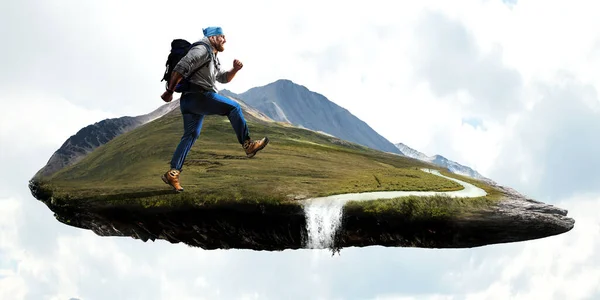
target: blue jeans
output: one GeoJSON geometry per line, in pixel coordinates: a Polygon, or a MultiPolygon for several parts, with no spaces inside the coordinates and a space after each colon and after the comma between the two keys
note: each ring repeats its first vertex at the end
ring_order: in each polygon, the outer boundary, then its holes
{"type": "Polygon", "coordinates": [[[210,91],[202,92],[187,92],[183,93],[180,99],[180,109],[183,116],[184,128],[184,132],[179,144],[174,153],[171,162],[171,168],[181,171],[186,157],[192,146],[198,138],[200,134],[203,122],[204,116],[209,115],[218,115],[227,116],[234,130],[240,145],[249,138],[249,132],[246,121],[242,113],[242,109],[238,103],[226,97],[210,91]]]}

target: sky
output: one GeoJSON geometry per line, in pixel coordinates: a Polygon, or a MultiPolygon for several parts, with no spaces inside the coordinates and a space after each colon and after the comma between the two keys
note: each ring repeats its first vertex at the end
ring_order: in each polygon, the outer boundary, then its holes
{"type": "Polygon", "coordinates": [[[219,1],[208,6],[197,1],[43,1],[22,0],[0,2],[0,104],[0,162],[5,168],[0,181],[0,299],[495,299],[600,299],[600,224],[597,213],[600,209],[600,143],[597,133],[600,129],[600,21],[594,1],[519,0],[403,1],[396,3],[376,0],[351,4],[346,1],[219,1]],[[199,39],[206,26],[222,26],[227,38],[226,51],[219,54],[222,65],[229,66],[235,57],[245,64],[232,83],[218,86],[237,93],[281,79],[289,79],[323,95],[369,124],[373,129],[393,143],[403,143],[428,155],[442,154],[532,198],[567,209],[576,227],[566,234],[538,240],[465,249],[425,249],[372,247],[343,249],[339,255],[313,250],[262,252],[239,250],[204,250],[161,241],[145,242],[125,237],[104,237],[59,223],[43,204],[33,198],[26,184],[68,137],[83,127],[106,118],[145,114],[162,105],[164,82],[160,82],[172,38],[199,39]]]}

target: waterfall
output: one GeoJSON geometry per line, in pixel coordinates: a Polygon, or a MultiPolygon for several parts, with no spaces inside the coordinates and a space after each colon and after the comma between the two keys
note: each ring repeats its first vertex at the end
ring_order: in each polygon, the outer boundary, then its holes
{"type": "Polygon", "coordinates": [[[341,223],[343,206],[348,201],[334,201],[337,199],[325,198],[318,198],[307,201],[304,206],[308,238],[306,245],[307,248],[316,249],[322,249],[334,247],[334,241],[335,234],[341,223]]]}

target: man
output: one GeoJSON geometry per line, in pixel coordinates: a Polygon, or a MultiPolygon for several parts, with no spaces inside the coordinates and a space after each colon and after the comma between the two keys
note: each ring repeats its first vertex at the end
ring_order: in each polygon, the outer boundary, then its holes
{"type": "Polygon", "coordinates": [[[240,106],[237,102],[218,94],[218,90],[215,85],[215,81],[222,83],[229,83],[244,65],[236,58],[233,62],[233,68],[227,71],[222,71],[217,56],[217,52],[223,52],[226,39],[221,27],[210,27],[203,29],[204,37],[200,41],[209,45],[209,47],[198,45],[192,48],[188,52],[173,69],[172,75],[166,91],[160,97],[166,102],[172,101],[174,89],[183,77],[188,78],[190,83],[190,89],[183,92],[180,98],[180,109],[183,115],[184,127],[184,133],[172,157],[170,170],[161,176],[162,180],[171,186],[178,192],[184,191],[179,182],[179,176],[182,170],[185,159],[192,146],[200,135],[204,116],[209,115],[220,115],[228,117],[238,139],[248,158],[252,157],[266,146],[269,141],[267,137],[257,141],[250,139],[248,128],[240,106]],[[202,66],[189,78],[187,77],[200,66],[202,66]]]}

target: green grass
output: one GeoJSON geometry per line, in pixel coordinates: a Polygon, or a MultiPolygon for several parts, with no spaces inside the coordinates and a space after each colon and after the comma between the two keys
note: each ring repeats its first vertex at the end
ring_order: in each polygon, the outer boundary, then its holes
{"type": "Polygon", "coordinates": [[[347,203],[345,209],[355,214],[392,214],[398,216],[402,216],[408,219],[421,219],[426,220],[434,218],[450,218],[457,217],[482,208],[486,207],[495,202],[494,197],[460,198],[453,198],[446,196],[439,195],[426,197],[412,196],[399,198],[370,201],[351,201],[347,203]]]}
{"type": "MultiPolygon", "coordinates": [[[[160,175],[169,169],[169,162],[183,132],[181,115],[177,109],[172,113],[129,132],[121,135],[91,153],[75,165],[68,167],[43,180],[45,187],[51,190],[56,201],[112,205],[129,203],[152,207],[172,206],[182,204],[207,205],[226,202],[265,203],[275,204],[299,198],[317,197],[335,194],[374,191],[403,190],[430,191],[450,191],[462,189],[458,183],[418,170],[423,167],[436,168],[431,165],[413,159],[380,152],[354,144],[350,144],[307,130],[259,120],[249,114],[245,114],[252,138],[270,137],[270,144],[252,159],[247,159],[227,118],[223,116],[209,116],[205,118],[200,138],[195,144],[188,155],[181,177],[185,192],[176,195],[160,179],[160,175]]],[[[397,202],[376,202],[364,205],[367,210],[391,209],[397,202]]],[[[460,178],[472,182],[493,193],[493,189],[478,181],[460,178]]],[[[435,168],[452,177],[460,177],[435,168]]]]}

